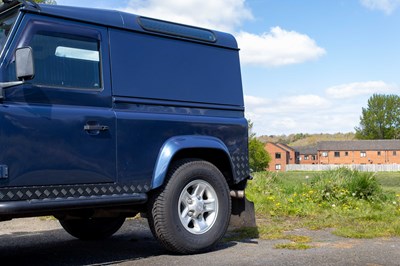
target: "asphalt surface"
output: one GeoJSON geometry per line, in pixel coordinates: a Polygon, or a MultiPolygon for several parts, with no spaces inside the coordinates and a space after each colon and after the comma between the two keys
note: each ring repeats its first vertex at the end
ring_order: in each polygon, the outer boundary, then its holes
{"type": "Polygon", "coordinates": [[[56,220],[44,220],[37,218],[19,219],[0,223],[0,265],[189,265],[193,266],[216,265],[364,265],[368,266],[387,265],[400,265],[400,238],[362,240],[358,239],[347,239],[332,235],[329,230],[318,231],[298,230],[290,234],[311,236],[313,248],[306,250],[289,250],[273,248],[278,243],[286,243],[288,240],[277,240],[271,241],[254,239],[250,239],[237,242],[228,242],[219,244],[213,251],[203,254],[188,256],[181,256],[170,254],[164,250],[152,236],[145,219],[128,220],[119,231],[110,239],[103,241],[91,242],[79,241],[70,236],[61,228],[56,220]]]}

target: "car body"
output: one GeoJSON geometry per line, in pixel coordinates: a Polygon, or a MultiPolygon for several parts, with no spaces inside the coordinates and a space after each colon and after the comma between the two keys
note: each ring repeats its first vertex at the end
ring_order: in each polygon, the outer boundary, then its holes
{"type": "MultiPolygon", "coordinates": [[[[100,235],[83,236],[76,232],[102,219],[105,224],[113,223],[113,228],[119,228],[120,221],[139,212],[146,213],[154,218],[154,206],[161,202],[163,193],[180,194],[175,212],[187,218],[186,231],[197,238],[205,235],[192,230],[209,218],[203,229],[212,230],[219,221],[216,217],[222,216],[223,224],[217,231],[226,231],[226,213],[222,214],[221,205],[230,210],[229,190],[243,190],[249,176],[247,122],[245,117],[238,48],[235,40],[230,34],[115,11],[50,5],[38,5],[31,2],[4,1],[0,15],[2,26],[0,65],[1,98],[0,107],[0,216],[1,220],[42,215],[53,215],[59,219],[66,230],[79,238],[100,238],[100,235]],[[222,189],[210,179],[196,178],[184,181],[177,180],[174,188],[167,188],[175,173],[188,166],[194,171],[207,169],[222,180],[222,189]],[[199,195],[187,187],[187,198],[181,190],[192,181],[195,187],[205,187],[199,195]],[[220,205],[210,205],[207,201],[212,198],[220,205]],[[189,217],[193,210],[197,219],[189,217]],[[186,205],[185,200],[196,203],[186,205]],[[213,210],[205,212],[210,206],[213,210]]],[[[172,244],[156,234],[169,250],[182,253],[199,252],[213,245],[221,236],[196,248],[172,244]]]]}

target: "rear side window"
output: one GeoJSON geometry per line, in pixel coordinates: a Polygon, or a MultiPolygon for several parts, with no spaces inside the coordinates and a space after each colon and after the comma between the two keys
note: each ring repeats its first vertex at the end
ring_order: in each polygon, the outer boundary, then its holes
{"type": "Polygon", "coordinates": [[[94,89],[100,89],[102,85],[101,80],[99,42],[98,40],[85,37],[56,33],[39,31],[34,34],[29,44],[33,50],[35,69],[35,76],[32,82],[38,85],[45,85],[49,86],[73,88],[94,89]]]}

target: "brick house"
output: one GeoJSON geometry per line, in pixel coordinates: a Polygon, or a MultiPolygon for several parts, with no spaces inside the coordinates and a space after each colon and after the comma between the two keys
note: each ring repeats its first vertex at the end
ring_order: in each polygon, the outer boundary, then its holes
{"type": "Polygon", "coordinates": [[[326,141],[318,143],[318,150],[319,164],[400,164],[400,140],[357,140],[355,141],[326,141]]]}
{"type": "Polygon", "coordinates": [[[271,160],[268,171],[286,171],[287,164],[335,164],[339,165],[354,164],[374,164],[378,165],[383,164],[400,164],[400,140],[355,140],[353,141],[326,141],[320,142],[313,146],[297,147],[290,147],[281,143],[266,143],[265,148],[271,156],[271,160]]]}
{"type": "Polygon", "coordinates": [[[297,152],[298,153],[297,162],[299,164],[319,164],[318,155],[317,145],[312,145],[314,146],[305,146],[293,147],[297,152]]]}
{"type": "Polygon", "coordinates": [[[287,152],[288,164],[294,164],[298,163],[298,153],[294,148],[282,143],[276,143],[276,144],[287,152]]]}
{"type": "Polygon", "coordinates": [[[270,154],[271,158],[271,162],[269,164],[268,171],[286,171],[286,165],[290,163],[295,163],[296,153],[295,155],[295,150],[286,145],[279,143],[275,143],[267,142],[264,147],[266,151],[270,154]]]}

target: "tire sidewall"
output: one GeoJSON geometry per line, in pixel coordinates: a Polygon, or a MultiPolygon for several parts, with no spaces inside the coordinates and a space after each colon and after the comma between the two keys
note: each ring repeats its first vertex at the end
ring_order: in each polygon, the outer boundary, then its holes
{"type": "Polygon", "coordinates": [[[224,177],[216,167],[209,163],[202,161],[194,161],[183,165],[174,172],[165,189],[168,192],[166,196],[167,206],[167,221],[169,227],[172,231],[172,234],[176,236],[175,243],[179,246],[184,247],[189,250],[201,250],[206,249],[212,246],[222,238],[226,231],[229,222],[231,206],[229,190],[224,177]],[[218,204],[218,214],[215,221],[209,230],[202,234],[194,234],[188,231],[181,222],[179,215],[179,199],[182,191],[189,183],[196,180],[200,180],[205,181],[211,185],[217,194],[218,204]]]}

